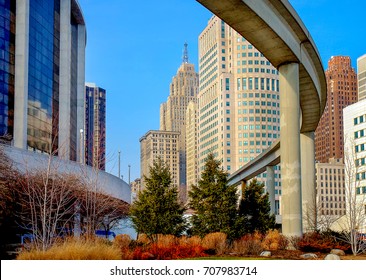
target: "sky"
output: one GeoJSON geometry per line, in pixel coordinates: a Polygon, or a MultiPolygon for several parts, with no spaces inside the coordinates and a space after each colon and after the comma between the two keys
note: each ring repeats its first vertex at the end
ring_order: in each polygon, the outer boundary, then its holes
{"type": "MultiPolygon", "coordinates": [[[[106,172],[118,175],[118,157],[120,150],[120,172],[126,182],[140,178],[140,138],[150,130],[159,130],[160,104],[166,101],[169,94],[169,86],[182,61],[184,42],[188,43],[189,62],[194,64],[198,73],[198,37],[213,14],[194,0],[164,0],[154,1],[142,0],[138,1],[120,0],[79,0],[86,24],[87,35],[86,58],[86,82],[92,82],[105,89],[107,97],[107,144],[107,160],[106,172]]],[[[358,58],[366,53],[365,19],[366,2],[362,0],[341,1],[337,0],[289,0],[309,31],[319,51],[325,70],[330,56],[343,55],[350,56],[354,69],[358,58]]]]}

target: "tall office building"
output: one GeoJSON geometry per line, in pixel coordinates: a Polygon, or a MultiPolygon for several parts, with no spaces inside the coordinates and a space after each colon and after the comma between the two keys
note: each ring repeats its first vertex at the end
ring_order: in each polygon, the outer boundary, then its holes
{"type": "Polygon", "coordinates": [[[187,170],[186,140],[186,111],[189,103],[192,102],[197,103],[198,87],[198,73],[195,72],[195,68],[193,64],[189,63],[188,56],[187,43],[184,43],[184,49],[182,63],[179,68],[176,75],[174,76],[170,85],[170,93],[166,102],[160,105],[160,131],[171,131],[180,132],[179,143],[179,184],[182,189],[186,188],[187,183],[186,174],[187,170]]]}
{"type": "Polygon", "coordinates": [[[199,177],[198,162],[197,152],[198,150],[198,120],[197,113],[198,115],[197,107],[197,103],[191,101],[188,105],[186,113],[186,135],[187,167],[187,194],[191,189],[191,185],[197,185],[199,177]]]}
{"type": "Polygon", "coordinates": [[[331,158],[343,158],[344,141],[343,140],[343,109],[347,106],[356,102],[357,102],[357,76],[355,70],[351,66],[351,61],[349,56],[333,56],[328,63],[328,68],[325,72],[327,83],[327,102],[326,106],[315,133],[315,156],[317,161],[325,163],[331,158]]]}
{"type": "MultiPolygon", "coordinates": [[[[243,37],[217,17],[213,16],[209,21],[207,26],[199,36],[199,76],[198,117],[199,145],[198,149],[199,169],[202,171],[207,154],[212,151],[217,158],[221,160],[223,168],[232,173],[253,159],[269,146],[274,141],[279,138],[280,119],[279,108],[279,79],[278,72],[262,54],[257,50],[243,37]]],[[[279,193],[279,186],[278,171],[276,171],[276,192],[279,193]]]]}
{"type": "Polygon", "coordinates": [[[178,132],[168,131],[150,130],[144,136],[140,138],[140,159],[141,167],[140,171],[141,175],[141,185],[140,190],[142,190],[146,187],[145,182],[145,176],[150,177],[150,172],[149,174],[150,169],[153,165],[153,162],[159,158],[163,160],[169,167],[172,179],[172,184],[178,188],[179,184],[179,141],[180,133],[178,132]]]}
{"type": "Polygon", "coordinates": [[[80,147],[80,136],[79,132],[83,127],[85,60],[86,31],[83,16],[77,1],[73,0],[5,0],[0,2],[0,114],[0,135],[5,135],[15,147],[49,153],[51,152],[66,159],[78,160],[80,147]]]}
{"type": "Polygon", "coordinates": [[[86,83],[85,90],[85,138],[84,142],[85,150],[85,162],[86,164],[97,168],[101,170],[105,170],[106,138],[106,93],[105,89],[99,87],[95,84],[91,83],[86,83]]]}
{"type": "Polygon", "coordinates": [[[366,98],[366,54],[357,59],[357,65],[358,83],[358,100],[361,100],[366,98]]]}

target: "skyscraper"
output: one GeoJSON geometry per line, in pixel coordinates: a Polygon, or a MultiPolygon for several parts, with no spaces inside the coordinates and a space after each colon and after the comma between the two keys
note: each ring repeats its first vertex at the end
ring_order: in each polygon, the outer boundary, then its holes
{"type": "Polygon", "coordinates": [[[105,170],[105,166],[106,140],[106,93],[105,89],[99,87],[95,84],[91,83],[86,83],[85,89],[85,146],[85,162],[86,164],[97,168],[101,170],[105,170]]]}
{"type": "Polygon", "coordinates": [[[187,194],[190,190],[192,185],[197,185],[198,179],[199,178],[198,165],[197,151],[198,147],[198,120],[197,116],[198,112],[197,107],[197,103],[191,101],[188,105],[186,113],[186,135],[187,167],[187,194]]]}
{"type": "Polygon", "coordinates": [[[168,131],[150,130],[145,135],[140,138],[140,147],[141,179],[141,190],[145,189],[145,180],[144,176],[150,177],[149,169],[153,166],[153,162],[159,158],[163,160],[169,167],[172,179],[172,183],[175,187],[179,187],[179,139],[180,133],[178,132],[168,131]]]}
{"type": "Polygon", "coordinates": [[[357,65],[358,83],[358,100],[361,100],[366,98],[366,54],[357,59],[357,65]]]}
{"type": "MultiPolygon", "coordinates": [[[[249,42],[215,15],[209,21],[207,26],[199,36],[199,72],[198,121],[199,140],[198,155],[200,172],[202,171],[207,154],[212,151],[217,158],[221,160],[223,168],[232,173],[253,159],[269,146],[274,141],[279,138],[280,117],[279,112],[279,79],[278,72],[262,54],[252,46],[249,42]]],[[[276,192],[279,193],[278,171],[276,171],[276,192]]]]}
{"type": "Polygon", "coordinates": [[[170,93],[166,102],[160,105],[160,131],[173,131],[180,132],[179,143],[179,184],[180,188],[185,188],[187,183],[186,174],[187,170],[186,157],[186,113],[189,102],[197,103],[198,87],[198,75],[195,71],[195,66],[191,63],[189,63],[188,54],[187,43],[184,43],[184,49],[182,63],[179,68],[176,75],[174,76],[170,85],[170,93]]]}
{"type": "Polygon", "coordinates": [[[357,102],[357,76],[355,70],[351,66],[351,61],[349,56],[333,56],[328,63],[328,68],[325,72],[327,83],[327,102],[326,106],[315,133],[315,157],[318,162],[326,163],[331,158],[343,158],[344,141],[343,140],[343,109],[347,106],[356,102],[357,102]]]}
{"type": "Polygon", "coordinates": [[[85,23],[78,3],[74,0],[36,0],[22,1],[5,0],[0,2],[0,34],[1,40],[0,49],[2,54],[0,58],[0,135],[6,135],[13,145],[18,148],[56,154],[66,159],[75,160],[79,159],[80,141],[79,130],[83,128],[84,84],[85,76],[84,72],[86,35],[85,23]]]}

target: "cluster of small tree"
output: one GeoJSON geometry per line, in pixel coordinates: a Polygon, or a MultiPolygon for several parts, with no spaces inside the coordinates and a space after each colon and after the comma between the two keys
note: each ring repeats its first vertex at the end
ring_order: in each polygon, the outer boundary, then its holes
{"type": "Polygon", "coordinates": [[[202,236],[215,232],[223,232],[228,236],[229,240],[233,240],[247,233],[258,231],[263,232],[275,227],[275,218],[270,213],[268,195],[264,193],[264,186],[254,179],[244,190],[240,201],[237,187],[228,184],[228,173],[221,168],[221,162],[215,159],[211,152],[206,159],[204,170],[201,175],[201,179],[196,186],[192,186],[189,196],[189,202],[188,207],[194,212],[189,220],[183,218],[183,212],[188,209],[179,203],[177,190],[172,184],[168,166],[159,158],[150,169],[150,177],[145,177],[146,186],[132,206],[130,213],[131,218],[138,233],[145,233],[153,240],[159,234],[167,234],[180,235],[184,233],[202,236]]]}
{"type": "Polygon", "coordinates": [[[33,246],[41,250],[47,250],[57,239],[66,235],[82,235],[89,236],[94,234],[95,230],[103,228],[107,231],[117,222],[126,216],[128,211],[128,204],[103,193],[97,186],[97,181],[91,181],[81,175],[72,174],[60,173],[57,167],[52,162],[52,156],[49,156],[47,168],[42,170],[28,170],[20,173],[11,163],[4,152],[0,148],[0,233],[8,235],[0,237],[3,248],[6,243],[13,242],[16,234],[28,234],[33,246]],[[15,232],[9,233],[9,228],[15,229],[15,232]]]}

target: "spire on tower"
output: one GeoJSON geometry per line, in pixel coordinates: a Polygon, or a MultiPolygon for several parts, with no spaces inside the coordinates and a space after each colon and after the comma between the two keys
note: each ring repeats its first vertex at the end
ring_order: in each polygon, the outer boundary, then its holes
{"type": "Polygon", "coordinates": [[[188,51],[187,46],[189,45],[185,42],[184,46],[183,57],[183,63],[188,63],[188,51]]]}

